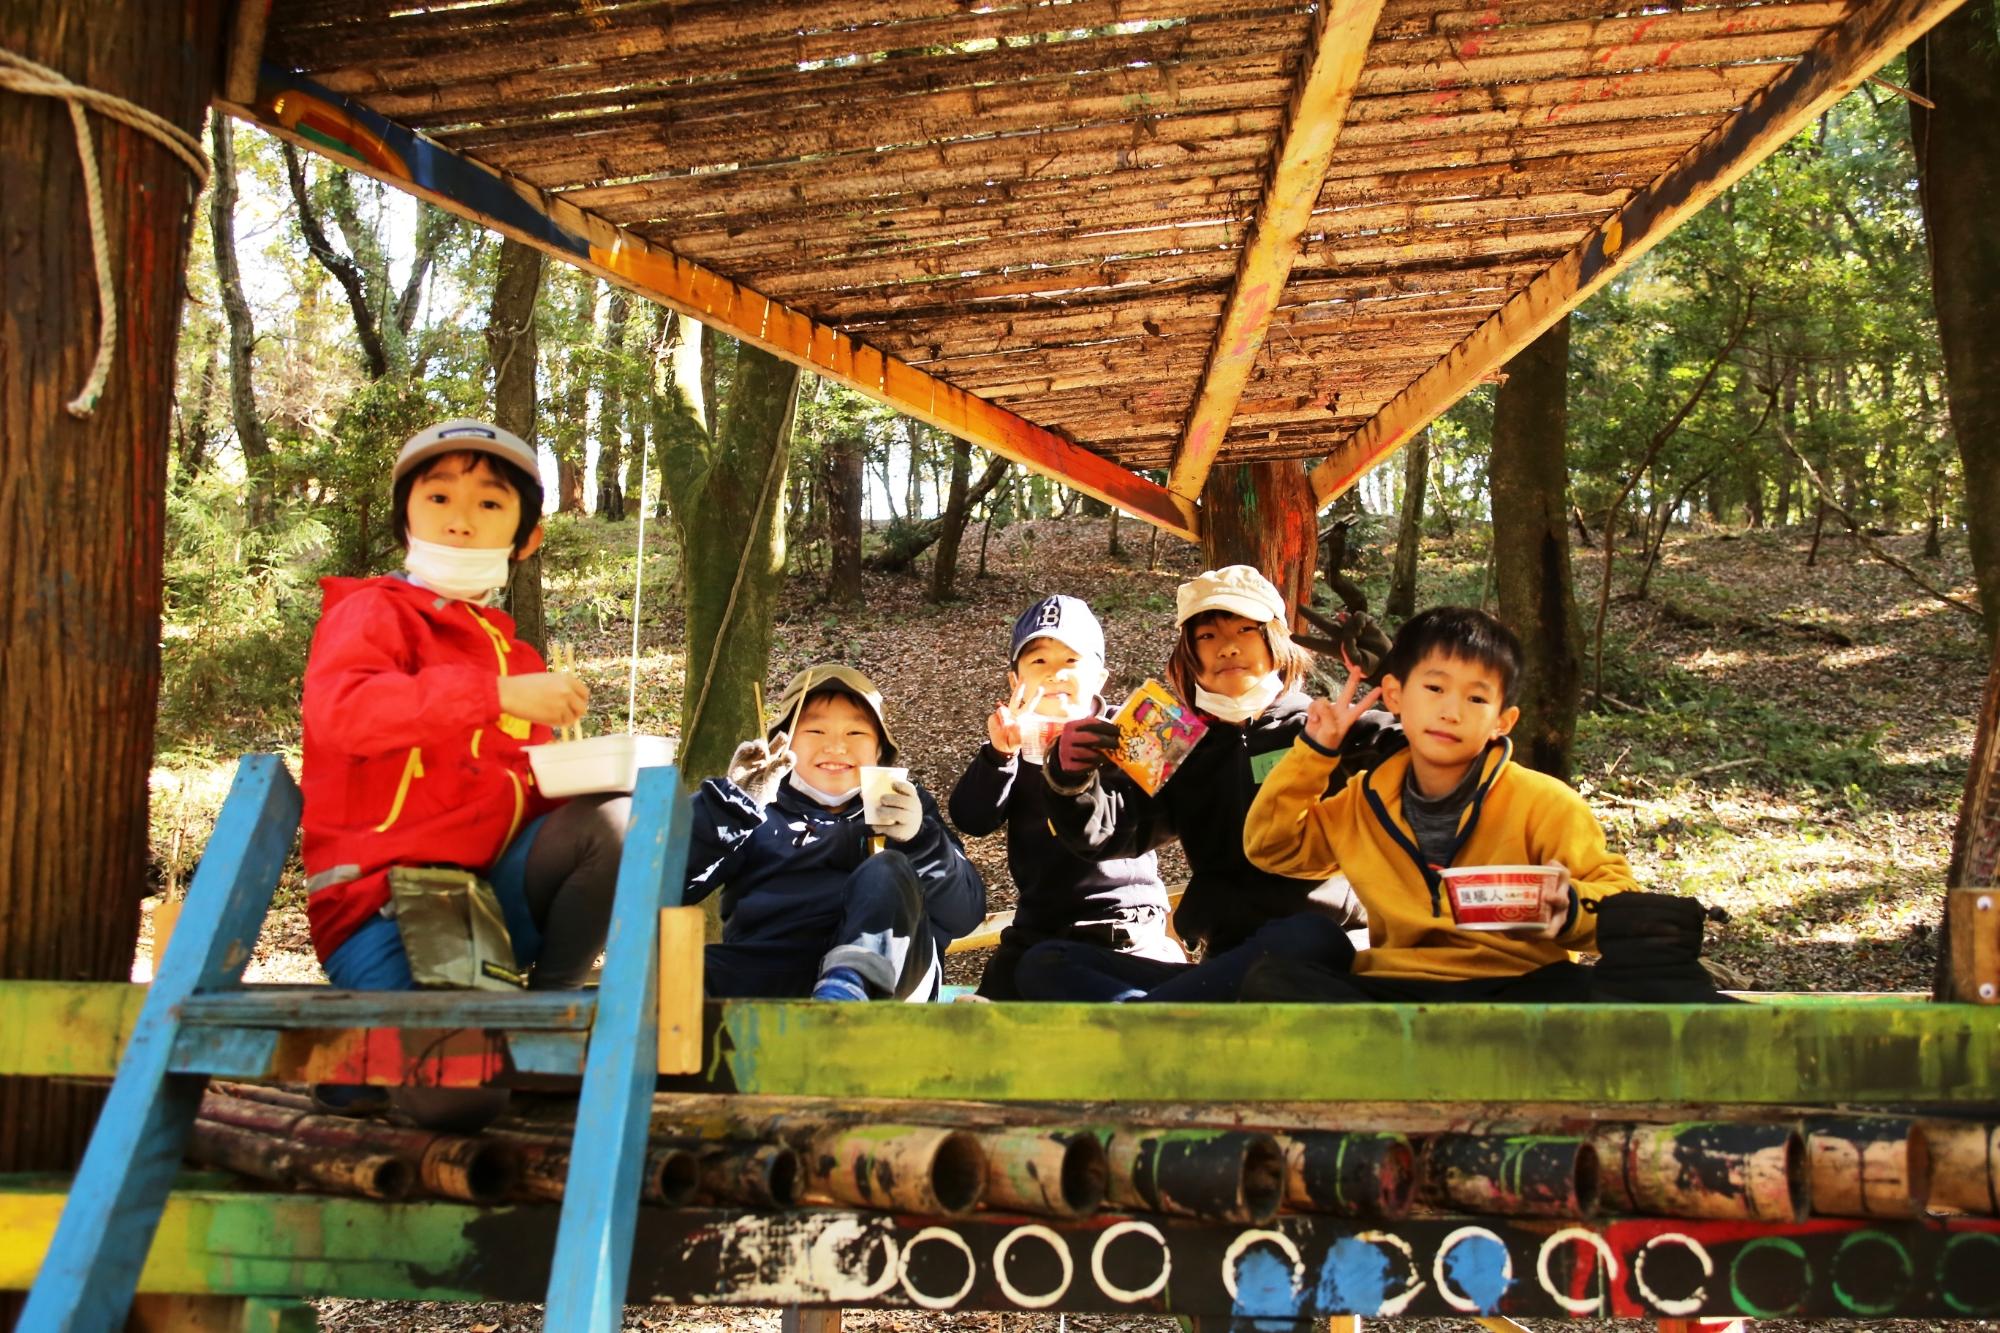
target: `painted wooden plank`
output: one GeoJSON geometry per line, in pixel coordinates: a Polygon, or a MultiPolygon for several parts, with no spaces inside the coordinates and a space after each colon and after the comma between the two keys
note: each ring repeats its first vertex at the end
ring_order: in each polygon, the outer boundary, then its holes
{"type": "Polygon", "coordinates": [[[1286,287],[1371,42],[1383,0],[1331,0],[1319,8],[1308,59],[1304,61],[1288,109],[1285,132],[1238,267],[1168,479],[1168,491],[1191,502],[1197,499],[1218,455],[1286,287]]]}
{"type": "Polygon", "coordinates": [[[262,68],[255,102],[217,100],[227,113],[457,214],[526,243],[660,304],[855,389],[871,398],[1193,541],[1199,537],[1197,509],[1158,485],[1042,427],[641,238],[593,213],[437,144],[299,75],[267,64],[262,68]]]}
{"type": "Polygon", "coordinates": [[[375,992],[341,991],[325,986],[247,986],[234,992],[193,997],[182,1006],[185,1024],[298,1029],[399,1026],[437,1028],[483,1027],[516,1030],[588,1030],[597,1000],[589,991],[534,991],[515,993],[484,991],[421,991],[375,992]]]}
{"type": "Polygon", "coordinates": [[[660,940],[658,958],[658,1072],[662,1074],[686,1074],[700,1071],[703,1052],[704,971],[707,917],[703,909],[691,907],[660,908],[660,940]]]}
{"type": "MultiPolygon", "coordinates": [[[[1393,1223],[1288,1215],[1260,1228],[1108,1214],[1075,1221],[982,1214],[946,1222],[826,1208],[775,1214],[646,1208],[640,1211],[631,1286],[634,1299],[694,1304],[901,1308],[934,1316],[951,1309],[1281,1318],[1436,1316],[1459,1318],[1991,1318],[2000,1313],[2000,1219],[1814,1220],[1780,1224],[1633,1218],[1533,1222],[1497,1217],[1420,1218],[1393,1223]]],[[[140,1281],[145,1291],[429,1300],[531,1300],[548,1275],[557,1214],[553,1206],[486,1208],[432,1201],[388,1205],[338,1198],[188,1189],[170,1197],[140,1281]]],[[[0,1290],[31,1280],[64,1199],[57,1184],[0,1184],[0,1290]]]]}
{"type": "Polygon", "coordinates": [[[236,984],[248,959],[299,823],[302,802],[298,789],[277,756],[255,755],[242,759],[192,884],[177,933],[180,945],[163,958],[80,1167],[75,1193],[58,1226],[47,1261],[22,1313],[21,1328],[40,1330],[115,1329],[124,1319],[164,1200],[180,1163],[205,1078],[169,1072],[180,1006],[192,993],[236,984]]]}
{"type": "Polygon", "coordinates": [[[1397,395],[1311,472],[1315,496],[1323,508],[1365,473],[1769,155],[1841,97],[1956,8],[1963,0],[1863,0],[1794,64],[1690,150],[1656,182],[1636,194],[1580,246],[1535,279],[1446,356],[1397,395]]]}
{"type": "Polygon", "coordinates": [[[701,1078],[663,1080],[668,1086],[803,1096],[1222,1102],[1317,1101],[1795,1104],[1989,1104],[2000,1095],[2000,1028],[1981,1008],[1934,1004],[1649,1006],[1381,1005],[1090,1006],[1086,1005],[841,1006],[795,1002],[729,1002],[712,1011],[708,1061],[701,1078]]]}
{"type": "Polygon", "coordinates": [[[783,1309],[781,1316],[780,1333],[842,1333],[842,1312],[837,1308],[807,1308],[789,1305],[783,1309]]]}
{"type": "Polygon", "coordinates": [[[134,1031],[147,998],[148,987],[129,983],[0,980],[0,1076],[107,1078],[115,1074],[120,1054],[134,1031]]]}
{"type": "Polygon", "coordinates": [[[643,769],[633,796],[633,818],[622,856],[597,1007],[576,1118],[570,1168],[546,1305],[548,1327],[591,1333],[615,1333],[622,1324],[659,1047],[658,972],[660,909],[681,903],[688,849],[690,806],[673,768],[643,769]]]}

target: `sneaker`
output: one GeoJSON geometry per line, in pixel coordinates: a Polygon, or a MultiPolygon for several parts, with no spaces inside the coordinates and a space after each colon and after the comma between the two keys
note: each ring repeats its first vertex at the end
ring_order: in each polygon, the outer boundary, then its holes
{"type": "Polygon", "coordinates": [[[324,1083],[311,1085],[310,1097],[315,1110],[321,1113],[352,1118],[361,1118],[381,1114],[389,1108],[388,1089],[367,1085],[353,1085],[324,1083]]]}
{"type": "Polygon", "coordinates": [[[844,1001],[865,1001],[870,998],[860,974],[852,968],[837,966],[827,970],[820,978],[810,997],[817,1000],[844,1001]]]}

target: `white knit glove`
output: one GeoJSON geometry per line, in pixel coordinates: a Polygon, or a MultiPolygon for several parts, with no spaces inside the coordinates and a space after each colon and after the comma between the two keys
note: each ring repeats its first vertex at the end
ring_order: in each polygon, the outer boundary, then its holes
{"type": "Polygon", "coordinates": [[[734,750],[726,772],[727,779],[748,795],[760,808],[768,805],[776,793],[779,784],[794,767],[794,758],[782,733],[770,741],[760,738],[744,741],[734,750]]]}
{"type": "Polygon", "coordinates": [[[915,837],[921,827],[923,811],[915,786],[906,779],[893,780],[890,791],[879,797],[875,804],[874,818],[869,821],[869,827],[876,833],[895,843],[906,842],[915,837]]]}

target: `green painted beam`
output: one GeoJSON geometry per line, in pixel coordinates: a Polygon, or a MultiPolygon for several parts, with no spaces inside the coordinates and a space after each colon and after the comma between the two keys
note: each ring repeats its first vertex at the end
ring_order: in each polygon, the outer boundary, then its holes
{"type": "Polygon", "coordinates": [[[709,1035],[711,1058],[701,1084],[762,1094],[1014,1100],[1385,1101],[1491,1101],[1758,1104],[1864,1103],[1981,1105],[2000,1101],[2000,1010],[1968,1005],[1778,1003],[1702,1006],[1361,1005],[1113,1006],[1047,1004],[912,1006],[730,1003],[709,1035]]]}
{"type": "Polygon", "coordinates": [[[0,982],[0,1075],[91,1077],[110,1077],[137,1021],[146,996],[146,987],[135,984],[14,980],[0,982]]]}
{"type": "MultiPolygon", "coordinates": [[[[140,1292],[282,1296],[336,1294],[357,1298],[412,1300],[538,1299],[545,1274],[554,1209],[487,1209],[437,1202],[382,1204],[354,1199],[213,1190],[180,1190],[171,1195],[139,1281],[140,1292]]],[[[23,1290],[32,1282],[66,1199],[65,1182],[0,1178],[0,1290],[23,1290]]]]}
{"type": "MultiPolygon", "coordinates": [[[[835,1005],[806,1002],[737,1002],[709,1006],[706,1072],[670,1086],[781,1095],[1075,1101],[1490,1101],[1756,1104],[1909,1103],[1969,1107],[2000,1104],[2000,1008],[1895,999],[1802,997],[1738,1005],[1696,1006],[1355,1006],[835,1005]]],[[[0,1074],[109,1076],[144,989],[116,984],[0,982],[0,1074]]]]}

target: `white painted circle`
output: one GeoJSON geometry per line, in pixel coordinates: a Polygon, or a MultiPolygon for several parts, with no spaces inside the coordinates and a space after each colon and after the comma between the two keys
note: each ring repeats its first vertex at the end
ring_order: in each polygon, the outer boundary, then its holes
{"type": "Polygon", "coordinates": [[[1093,1277],[1099,1289],[1112,1298],[1128,1304],[1147,1300],[1159,1294],[1168,1282],[1171,1270],[1171,1250],[1161,1232],[1151,1223],[1126,1219],[1103,1230],[1093,1248],[1091,1259],[1093,1277]],[[1111,1242],[1128,1233],[1147,1235],[1160,1246],[1161,1262],[1159,1273],[1145,1288],[1127,1289],[1116,1286],[1107,1277],[1104,1266],[1104,1256],[1111,1242]]]}
{"type": "Polygon", "coordinates": [[[1292,1268],[1292,1284],[1295,1292],[1303,1282],[1304,1268],[1297,1246],[1287,1237],[1278,1231],[1266,1229],[1252,1229],[1240,1233],[1227,1249],[1222,1265],[1222,1279],[1227,1292],[1233,1303],[1238,1297],[1238,1286],[1236,1268],[1241,1257],[1251,1246],[1261,1241],[1269,1241],[1285,1254],[1292,1268]]]}
{"type": "Polygon", "coordinates": [[[1981,894],[1976,901],[1976,909],[1982,911],[1987,911],[1992,910],[1994,903],[1993,898],[1989,895],[1981,894]]]}
{"type": "Polygon", "coordinates": [[[1590,1315],[1600,1311],[1604,1300],[1602,1296],[1581,1299],[1568,1296],[1556,1288],[1550,1272],[1550,1258],[1556,1247],[1568,1241],[1581,1241],[1595,1249],[1612,1283],[1618,1280],[1618,1264],[1615,1252],[1601,1236],[1587,1228],[1574,1227],[1561,1230],[1548,1237],[1538,1251],[1536,1265],[1537,1277],[1545,1293],[1572,1315],[1590,1315]]]}
{"type": "Polygon", "coordinates": [[[1978,992],[1981,998],[1989,1000],[1993,999],[1996,994],[1996,988],[1994,984],[1990,982],[1986,982],[1979,985],[1978,992]]]}
{"type": "Polygon", "coordinates": [[[1440,1243],[1433,1257],[1432,1277],[1441,1297],[1454,1308],[1463,1312],[1475,1314],[1483,1313],[1476,1302],[1455,1291],[1447,1281],[1444,1272],[1444,1263],[1450,1251],[1463,1241],[1478,1236],[1486,1237],[1499,1246],[1503,1255],[1503,1276],[1511,1286],[1513,1278],[1511,1254],[1502,1238],[1489,1229],[1477,1226],[1465,1226],[1452,1231],[1440,1243]]]}
{"type": "Polygon", "coordinates": [[[1420,1276],[1420,1269],[1415,1257],[1413,1248],[1407,1240],[1392,1233],[1376,1231],[1364,1231],[1356,1234],[1354,1239],[1359,1242],[1391,1246],[1402,1254],[1408,1266],[1410,1284],[1404,1293],[1383,1303],[1374,1314],[1374,1318],[1389,1318],[1401,1315],[1427,1285],[1420,1276]]]}
{"type": "Polygon", "coordinates": [[[1699,1262],[1705,1280],[1714,1275],[1714,1264],[1706,1249],[1695,1239],[1683,1233],[1662,1233],[1649,1240],[1635,1257],[1633,1277],[1640,1294],[1661,1313],[1671,1317],[1690,1317],[1699,1310],[1705,1298],[1705,1284],[1687,1298],[1668,1300],[1654,1292],[1644,1278],[1643,1265],[1646,1255],[1663,1242],[1679,1244],[1691,1252],[1699,1262]]]}
{"type": "Polygon", "coordinates": [[[1002,1291],[1008,1298],[1024,1308],[1039,1309],[1054,1304],[1066,1293],[1074,1278],[1074,1262],[1063,1239],[1050,1228],[1036,1223],[1015,1227],[996,1247],[993,1256],[995,1278],[1002,1291]],[[1053,1292],[1031,1296],[1017,1289],[1007,1275],[1005,1263],[1007,1254],[1016,1241],[1026,1236],[1041,1240],[1054,1250],[1062,1265],[1062,1281],[1053,1292]]]}
{"type": "Polygon", "coordinates": [[[969,1292],[977,1274],[977,1262],[969,1243],[957,1233],[946,1228],[933,1226],[924,1228],[911,1237],[903,1247],[898,1267],[898,1277],[905,1292],[912,1300],[928,1309],[941,1310],[954,1308],[969,1292]],[[919,1245],[928,1240],[943,1241],[958,1248],[966,1258],[968,1270],[965,1282],[957,1291],[948,1296],[940,1297],[919,1291],[910,1281],[908,1269],[911,1257],[919,1245]]]}

